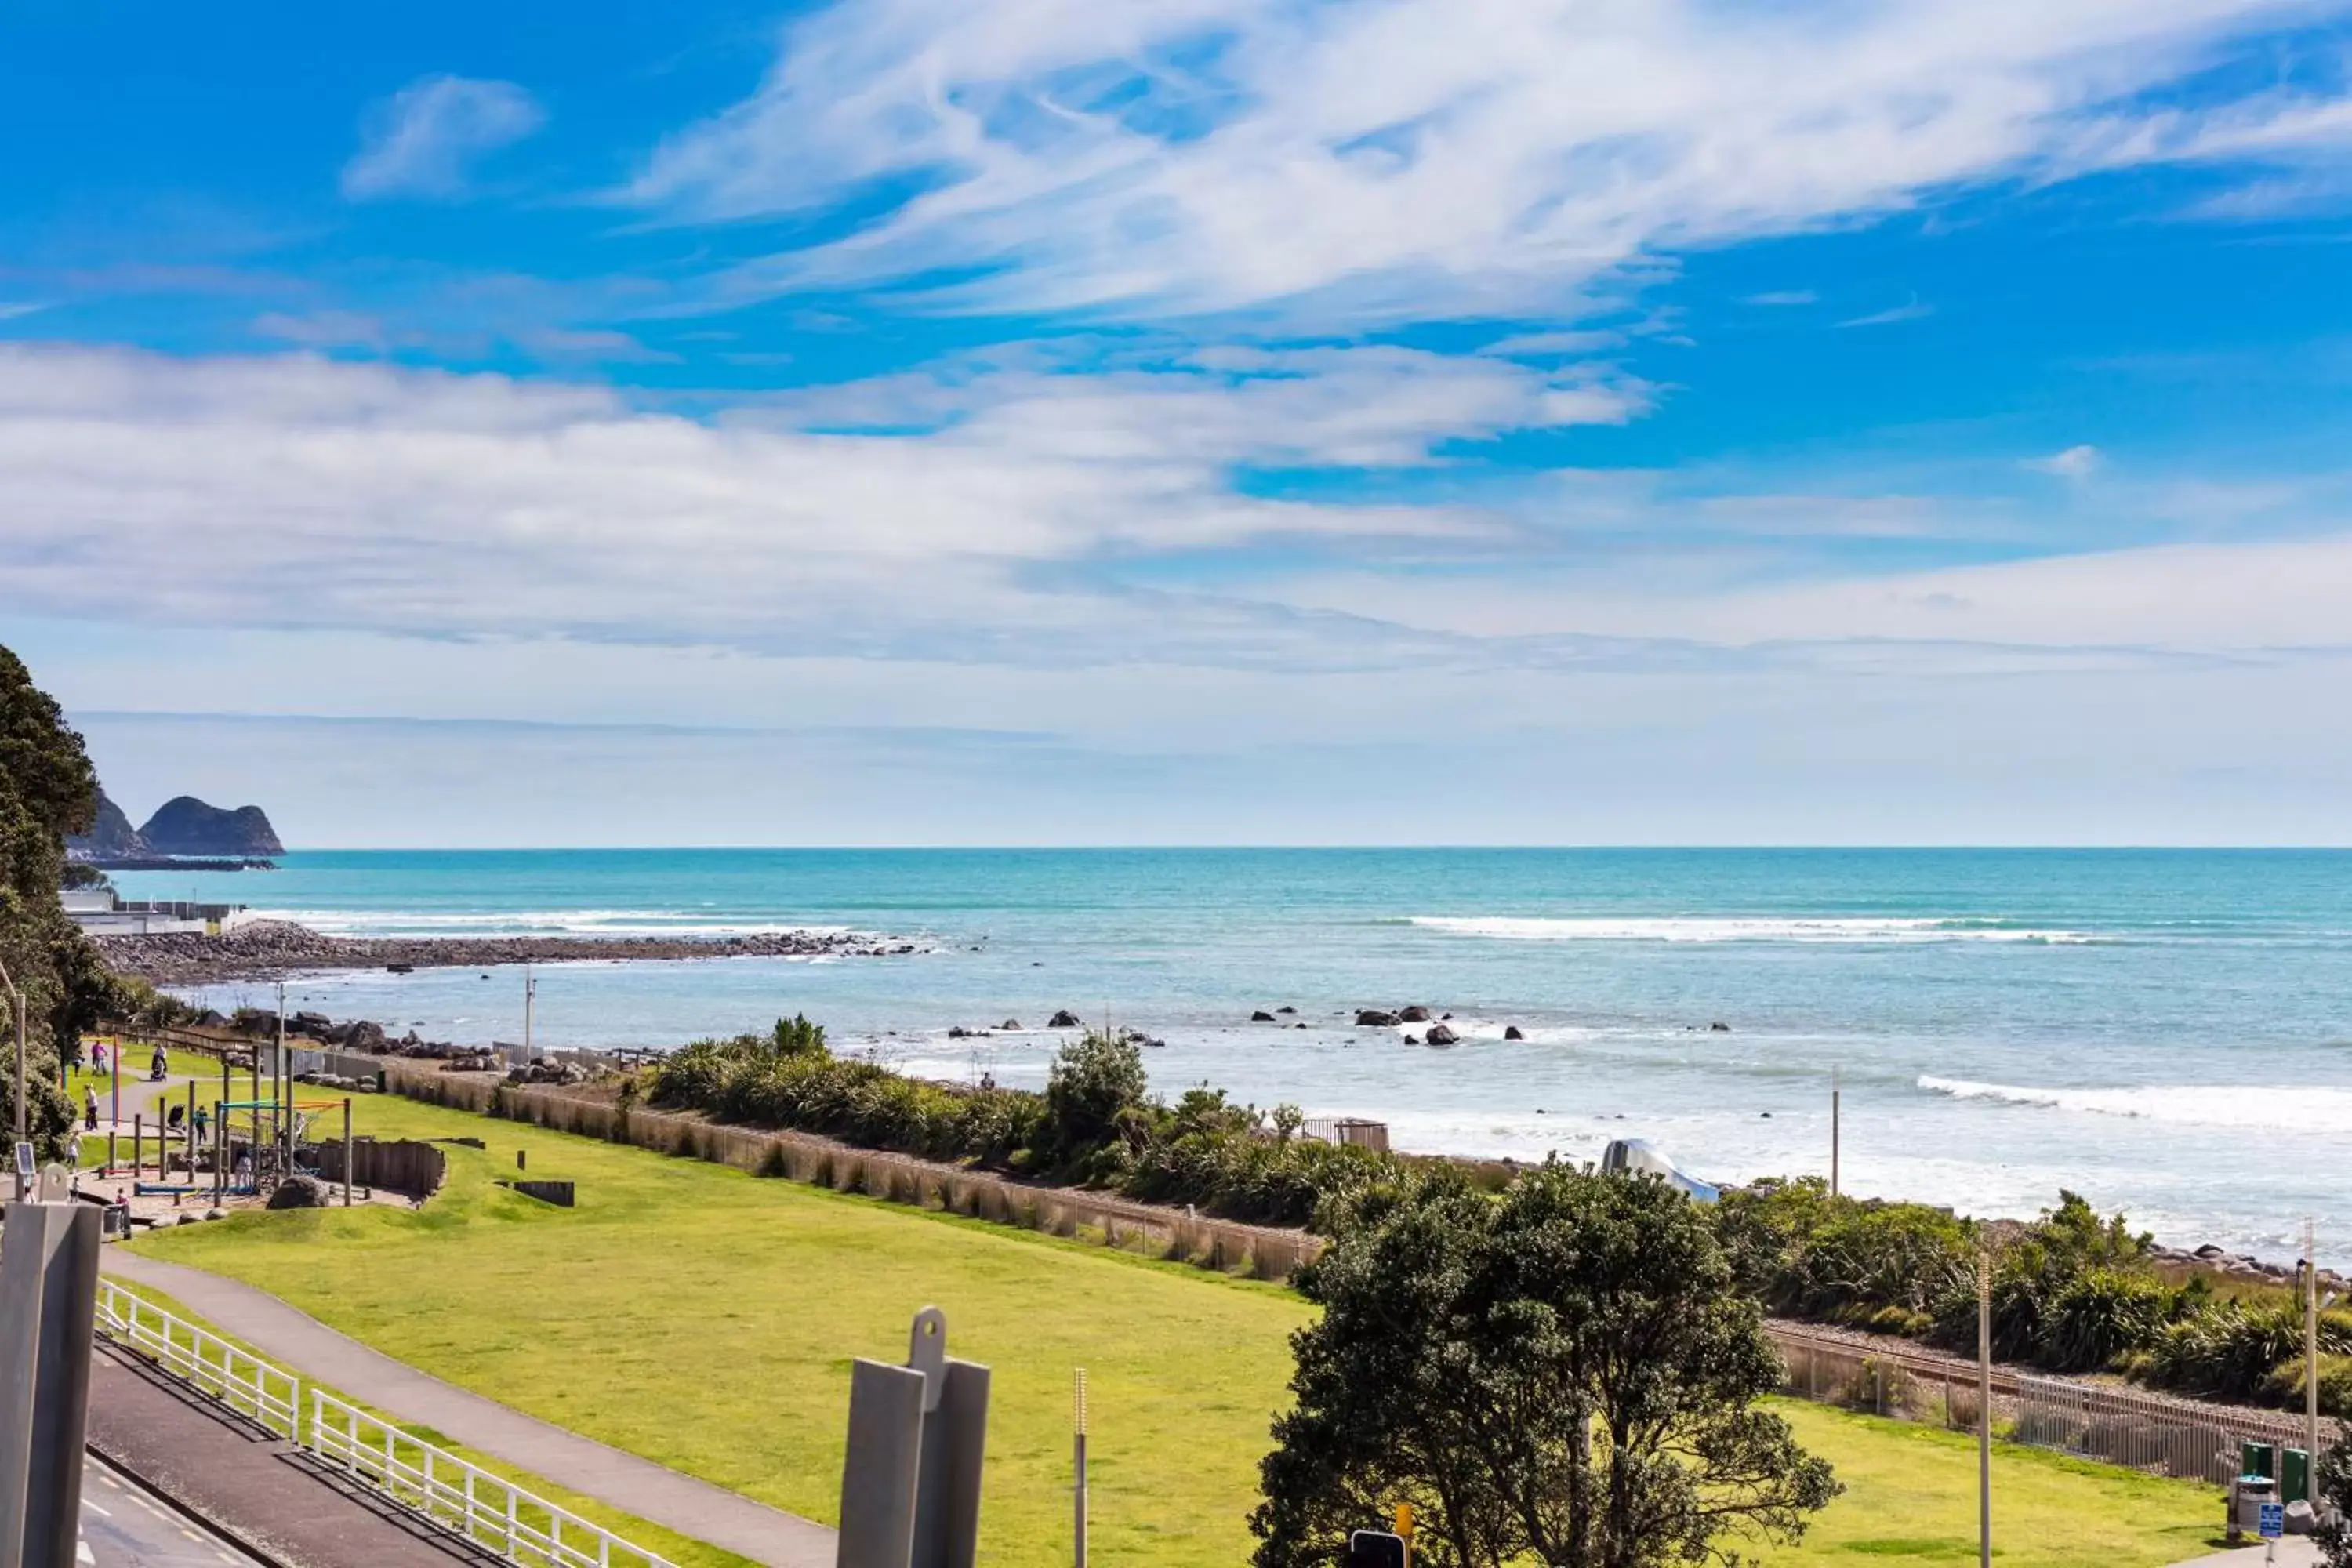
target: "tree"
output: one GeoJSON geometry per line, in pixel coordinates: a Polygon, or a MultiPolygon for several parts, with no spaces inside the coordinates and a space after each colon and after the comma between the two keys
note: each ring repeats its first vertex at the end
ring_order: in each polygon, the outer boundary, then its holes
{"type": "Polygon", "coordinates": [[[1740,1292],[1706,1216],[1678,1192],[1647,1177],[1601,1175],[1553,1163],[1525,1174],[1498,1198],[1458,1192],[1415,1197],[1376,1194],[1357,1206],[1330,1248],[1298,1281],[1324,1315],[1294,1336],[1296,1407],[1278,1419],[1262,1477],[1266,1500],[1253,1517],[1258,1568],[1304,1568],[1343,1562],[1349,1531],[1375,1525],[1400,1501],[1416,1507],[1418,1560],[1434,1568],[1622,1568],[1733,1557],[1738,1537],[1792,1539],[1840,1489],[1824,1462],[1803,1454],[1782,1420],[1755,1405],[1780,1384],[1780,1369],[1754,1300],[1740,1292]]]}
{"type": "Polygon", "coordinates": [[[1081,1171],[1101,1152],[1114,1144],[1143,1109],[1148,1082],[1139,1049],[1131,1039],[1090,1028],[1077,1040],[1063,1047],[1050,1070],[1039,1153],[1046,1166],[1081,1171]]]}
{"type": "Polygon", "coordinates": [[[2321,1519],[2314,1532],[2326,1568],[2352,1568],[2352,1434],[2338,1426],[2332,1443],[2322,1434],[2326,1453],[2318,1461],[2315,1476],[2315,1490],[2321,1519]]]}
{"type": "MultiPolygon", "coordinates": [[[[29,1021],[26,1074],[29,1083],[28,1125],[42,1160],[62,1158],[72,1119],[71,1108],[55,1085],[59,1049],[111,1005],[116,984],[88,941],[65,916],[58,897],[64,865],[63,838],[89,827],[96,810],[96,781],[79,736],[66,724],[58,703],[37,687],[17,656],[0,647],[0,961],[26,998],[29,1021]]],[[[0,1130],[14,1128],[15,1033],[12,1016],[0,1029],[0,1130]]]]}

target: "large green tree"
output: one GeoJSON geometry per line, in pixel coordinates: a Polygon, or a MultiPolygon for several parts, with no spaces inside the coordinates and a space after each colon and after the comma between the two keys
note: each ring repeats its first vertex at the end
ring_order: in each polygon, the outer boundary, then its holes
{"type": "MultiPolygon", "coordinates": [[[[65,837],[88,830],[95,816],[98,786],[80,736],[68,725],[57,702],[35,685],[26,666],[12,651],[0,647],[0,961],[26,998],[30,1024],[26,1068],[31,1086],[28,1121],[43,1159],[61,1158],[72,1119],[71,1108],[55,1086],[59,1050],[114,1005],[116,984],[89,943],[64,915],[58,895],[63,870],[65,837]]],[[[16,1117],[14,1017],[0,1028],[0,1133],[13,1130],[16,1117]]]]}
{"type": "Polygon", "coordinates": [[[1266,1500],[1253,1518],[1259,1568],[1307,1568],[1343,1562],[1349,1531],[1380,1525],[1396,1503],[1412,1503],[1418,1517],[1417,1560],[1432,1568],[1643,1568],[1648,1564],[1734,1559],[1744,1541],[1794,1538],[1839,1489],[1825,1463],[1804,1454],[1782,1420],[1756,1404],[1779,1384],[1780,1367],[1755,1300],[1741,1291],[1705,1214],[1664,1183],[1550,1164],[1528,1173],[1501,1195],[1370,1196],[1299,1283],[1323,1315],[1295,1336],[1294,1409],[1280,1418],[1262,1473],[1266,1500]]]}

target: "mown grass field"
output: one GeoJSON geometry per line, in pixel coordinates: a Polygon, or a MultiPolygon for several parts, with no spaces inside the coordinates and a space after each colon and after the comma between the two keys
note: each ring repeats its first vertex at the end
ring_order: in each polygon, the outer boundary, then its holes
{"type": "MultiPolygon", "coordinates": [[[[1067,1552],[1071,1369],[1089,1369],[1095,1554],[1106,1563],[1242,1564],[1259,1458],[1288,1373],[1286,1337],[1309,1313],[1292,1293],[1069,1242],[373,1095],[359,1101],[360,1128],[383,1135],[484,1137],[488,1152],[452,1149],[452,1182],[427,1207],[258,1215],[153,1237],[141,1249],[248,1280],[388,1352],[509,1405],[793,1511],[831,1522],[835,1510],[850,1358],[903,1359],[908,1319],[923,1304],[946,1310],[952,1352],[994,1368],[982,1561],[1003,1568],[1053,1563],[1067,1552]],[[580,1207],[557,1211],[495,1187],[526,1150],[530,1175],[577,1181],[580,1207]]],[[[1974,1557],[1976,1459],[1967,1437],[1791,1403],[1784,1407],[1809,1447],[1831,1459],[1849,1487],[1801,1546],[1763,1551],[1771,1568],[1897,1559],[1930,1566],[1974,1557]]],[[[2210,1490],[2003,1447],[1996,1455],[1996,1524],[2002,1561],[2018,1568],[2165,1564],[2200,1551],[2221,1511],[2210,1490]]]]}

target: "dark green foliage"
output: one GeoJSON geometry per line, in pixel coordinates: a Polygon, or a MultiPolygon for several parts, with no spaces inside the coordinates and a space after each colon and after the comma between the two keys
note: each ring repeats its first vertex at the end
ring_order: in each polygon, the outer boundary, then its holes
{"type": "MultiPolygon", "coordinates": [[[[26,996],[27,1018],[28,1127],[42,1160],[62,1159],[74,1113],[54,1083],[61,1052],[78,1043],[79,1032],[113,1009],[117,987],[91,946],[65,916],[57,895],[64,876],[64,837],[88,829],[95,816],[96,782],[79,736],[66,725],[58,705],[33,684],[29,673],[14,653],[0,647],[0,962],[26,996]]],[[[0,1130],[14,1128],[15,1017],[11,1015],[0,1021],[0,1130]]]]}
{"type": "Polygon", "coordinates": [[[1718,1233],[1742,1284],[1776,1313],[1916,1333],[1938,1302],[1972,1277],[1975,1227],[1944,1210],[1919,1205],[1866,1201],[1830,1194],[1820,1178],[1805,1178],[1790,1182],[1766,1182],[1727,1192],[1715,1211],[1718,1233]]]}
{"type": "Polygon", "coordinates": [[[2322,1520],[2314,1532],[2326,1568],[2352,1568],[2352,1436],[2339,1430],[2334,1433],[2323,1432],[2321,1441],[2327,1452],[2318,1460],[2314,1480],[2322,1520]]]}
{"type": "Polygon", "coordinates": [[[2044,1367],[2062,1372],[2087,1372],[2106,1368],[2157,1341],[2178,1309],[2180,1293],[2148,1273],[2103,1266],[2078,1276],[2057,1291],[2044,1317],[2035,1348],[2035,1359],[2044,1367]]]}
{"type": "Polygon", "coordinates": [[[1307,1568],[1343,1562],[1348,1532],[1383,1521],[1396,1502],[1413,1503],[1419,1522],[1415,1559],[1433,1568],[1488,1568],[1526,1562],[1568,1568],[1626,1568],[1725,1555],[1726,1534],[1791,1539],[1839,1489],[1824,1463],[1802,1454],[1781,1420],[1754,1404],[1779,1384],[1780,1363],[1703,1212],[1664,1184],[1549,1165],[1531,1171],[1497,1198],[1461,1189],[1412,1197],[1376,1191],[1348,1205],[1333,1246],[1298,1281],[1324,1316],[1294,1336],[1296,1408],[1279,1419],[1262,1473],[1266,1500],[1253,1517],[1259,1568],[1307,1568]]]}
{"type": "Polygon", "coordinates": [[[1297,1226],[1316,1223],[1319,1208],[1377,1190],[1404,1194],[1467,1189],[1460,1170],[1444,1162],[1407,1163],[1366,1150],[1297,1138],[1295,1107],[1268,1118],[1206,1086],[1186,1091],[1172,1107],[1149,1100],[1139,1054],[1132,1041],[1092,1032],[1063,1049],[1045,1093],[950,1086],[906,1078],[871,1061],[836,1058],[823,1050],[821,1026],[781,1020],[774,1035],[698,1041],[667,1057],[651,1073],[645,1093],[653,1104],[698,1109],[729,1121],[823,1133],[854,1143],[1027,1175],[1107,1187],[1150,1201],[1192,1205],[1214,1214],[1256,1223],[1297,1226]]]}
{"type": "MultiPolygon", "coordinates": [[[[2283,1299],[2252,1305],[2234,1300],[2221,1300],[2164,1329],[2135,1367],[2145,1382],[2189,1394],[2243,1400],[2276,1396],[2282,1384],[2300,1395],[2305,1317],[2298,1303],[2283,1299]]],[[[2352,1354],[2352,1316],[2328,1311],[2319,1321],[2319,1347],[2324,1356],[2352,1354]]]]}

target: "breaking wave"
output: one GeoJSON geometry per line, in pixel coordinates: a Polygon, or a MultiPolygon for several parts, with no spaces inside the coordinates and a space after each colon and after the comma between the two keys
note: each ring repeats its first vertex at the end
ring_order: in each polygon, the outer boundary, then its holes
{"type": "Polygon", "coordinates": [[[1517,941],[1607,941],[1707,943],[1750,942],[1870,944],[1977,942],[2080,945],[2103,940],[2092,934],[2066,930],[2023,926],[1995,920],[1959,918],[1826,917],[1579,917],[1554,918],[1415,916],[1412,925],[1463,935],[1517,941]]]}
{"type": "Polygon", "coordinates": [[[2185,1125],[2274,1129],[2294,1125],[2343,1129],[2352,1128],[2352,1089],[2292,1085],[2165,1085],[2105,1089],[2049,1088],[1979,1082],[1924,1075],[1916,1080],[1922,1089],[1957,1099],[1985,1100],[2185,1125]]]}

